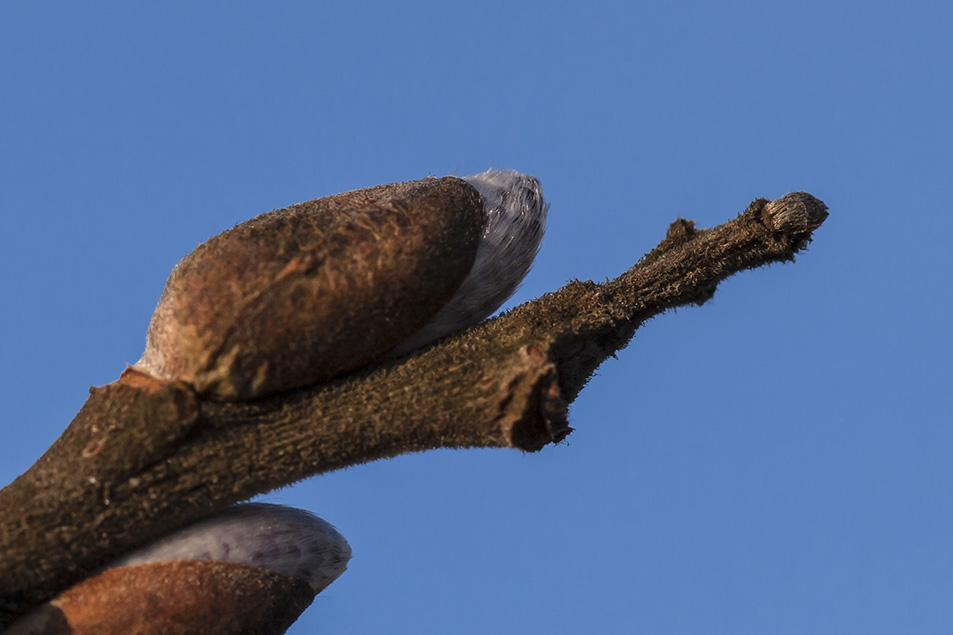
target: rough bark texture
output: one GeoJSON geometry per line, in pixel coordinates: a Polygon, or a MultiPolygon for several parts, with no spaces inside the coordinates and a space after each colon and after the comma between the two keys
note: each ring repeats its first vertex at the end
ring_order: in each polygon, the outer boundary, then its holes
{"type": "Polygon", "coordinates": [[[118,382],[96,389],[65,432],[36,464],[0,493],[0,626],[80,580],[108,559],[225,506],[312,475],[381,458],[440,447],[510,447],[533,452],[568,435],[567,408],[603,360],[625,346],[642,322],[674,306],[703,303],[711,297],[720,281],[738,271],[794,258],[827,216],[825,204],[806,193],[792,193],[774,201],[755,200],[741,216],[712,229],[696,229],[691,221],[676,220],[659,246],[623,275],[603,284],[575,281],[497,318],[405,358],[390,360],[326,383],[252,402],[224,403],[201,400],[184,384],[163,384],[128,371],[118,382]]]}

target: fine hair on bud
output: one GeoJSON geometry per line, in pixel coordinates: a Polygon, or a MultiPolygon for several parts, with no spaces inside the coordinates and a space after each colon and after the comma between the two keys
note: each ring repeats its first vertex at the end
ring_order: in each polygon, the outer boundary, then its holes
{"type": "Polygon", "coordinates": [[[286,575],[304,578],[317,593],[344,573],[351,556],[351,550],[346,540],[331,524],[304,510],[266,503],[248,503],[232,506],[219,513],[203,519],[124,556],[109,564],[106,568],[125,567],[149,563],[182,560],[218,560],[261,567],[286,575]]]}

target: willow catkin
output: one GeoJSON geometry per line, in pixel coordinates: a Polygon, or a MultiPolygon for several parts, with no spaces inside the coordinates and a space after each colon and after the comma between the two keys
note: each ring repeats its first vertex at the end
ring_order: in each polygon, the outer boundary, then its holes
{"type": "Polygon", "coordinates": [[[160,378],[186,381],[201,395],[222,400],[249,399],[331,378],[377,359],[425,324],[454,293],[471,268],[486,217],[478,190],[458,178],[445,177],[379,186],[314,200],[258,216],[208,240],[181,261],[172,272],[149,327],[145,352],[134,368],[160,378]]]}
{"type": "Polygon", "coordinates": [[[260,215],[206,241],[174,268],[150,324],[145,352],[134,368],[159,379],[185,381],[204,397],[220,400],[246,400],[327,380],[389,354],[402,354],[486,318],[514,291],[530,267],[539,246],[548,207],[537,179],[511,170],[492,170],[466,178],[444,177],[378,186],[318,199],[260,215]]]}

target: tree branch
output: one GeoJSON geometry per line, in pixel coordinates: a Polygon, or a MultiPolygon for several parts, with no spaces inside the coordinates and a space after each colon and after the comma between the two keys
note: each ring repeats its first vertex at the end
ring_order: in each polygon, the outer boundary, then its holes
{"type": "Polygon", "coordinates": [[[567,408],[603,360],[625,346],[644,321],[675,306],[707,302],[721,280],[741,270],[793,259],[828,215],[824,203],[805,193],[792,193],[774,201],[756,200],[739,217],[712,229],[696,229],[691,221],[674,221],[663,241],[626,273],[604,284],[575,281],[505,314],[404,358],[389,360],[323,384],[251,402],[225,403],[201,400],[184,383],[162,383],[128,369],[117,382],[95,389],[72,423],[37,463],[0,493],[0,626],[122,553],[228,505],[313,475],[390,456],[442,447],[508,447],[533,452],[568,435],[567,408]]]}

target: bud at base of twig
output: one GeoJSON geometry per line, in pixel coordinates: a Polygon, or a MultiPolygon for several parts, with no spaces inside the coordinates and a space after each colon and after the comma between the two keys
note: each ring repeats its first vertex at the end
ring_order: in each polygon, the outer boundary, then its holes
{"type": "Polygon", "coordinates": [[[3,631],[4,635],[203,635],[237,635],[251,633],[258,635],[278,635],[285,632],[314,599],[315,591],[300,578],[286,576],[260,568],[228,562],[192,560],[154,563],[111,569],[86,579],[35,609],[3,631]]]}

